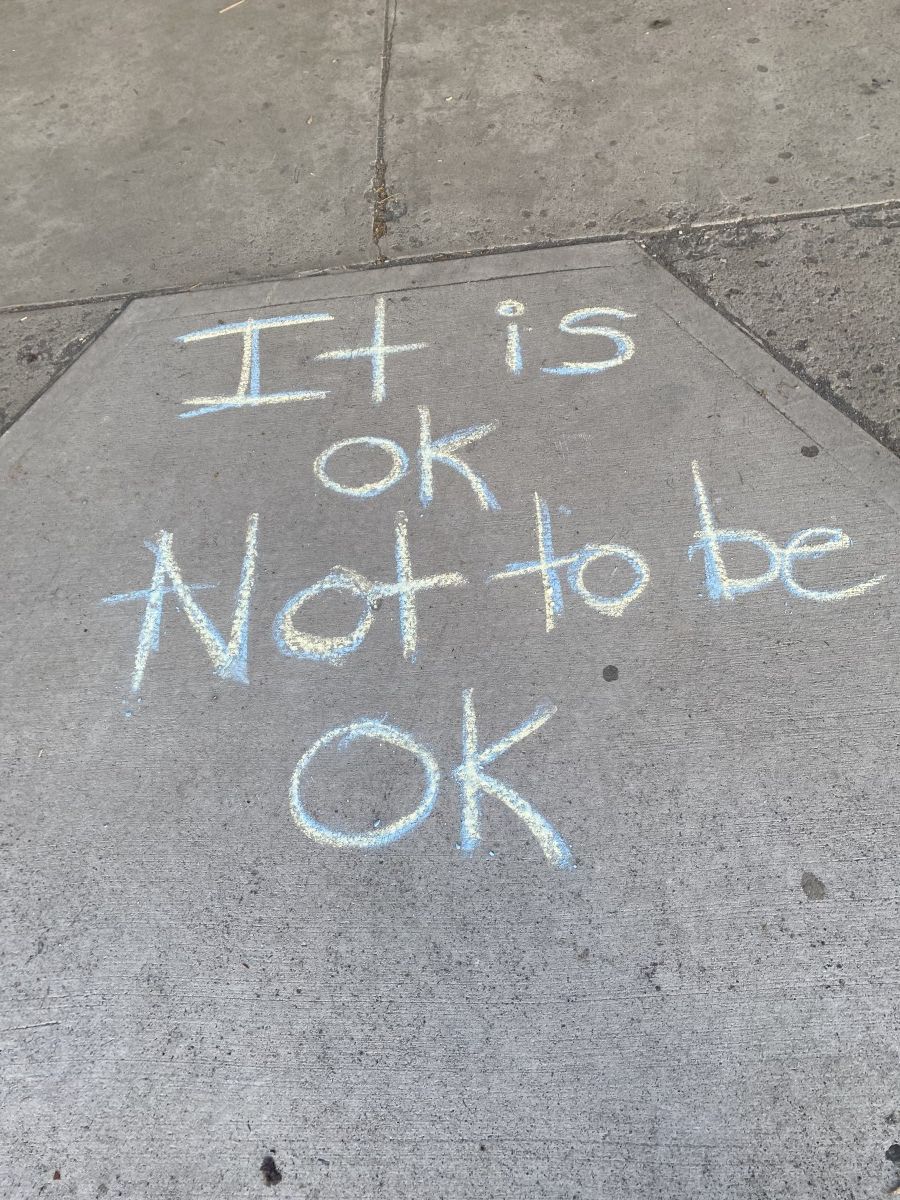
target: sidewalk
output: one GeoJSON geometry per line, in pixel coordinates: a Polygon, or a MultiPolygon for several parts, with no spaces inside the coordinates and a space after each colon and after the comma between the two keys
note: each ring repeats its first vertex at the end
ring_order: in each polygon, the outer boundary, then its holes
{"type": "Polygon", "coordinates": [[[486,14],[483,5],[395,7],[247,0],[235,6],[170,1],[107,9],[90,0],[73,0],[61,8],[15,0],[3,49],[6,200],[0,220],[0,348],[5,368],[0,400],[0,425],[8,425],[116,311],[101,300],[419,256],[468,253],[572,239],[641,235],[672,266],[892,446],[897,443],[900,349],[885,316],[897,307],[896,187],[896,18],[885,0],[858,0],[825,8],[770,1],[754,7],[713,3],[638,4],[608,11],[584,0],[552,11],[535,4],[486,14]],[[653,231],[693,226],[707,266],[670,235],[657,243],[653,231]],[[754,218],[746,234],[716,223],[754,218]],[[846,207],[848,217],[803,217],[846,207]],[[775,213],[781,223],[772,235],[764,222],[775,213]]]}
{"type": "Polygon", "coordinates": [[[0,504],[0,1008],[0,1195],[22,1200],[432,1200],[863,1200],[900,1193],[897,748],[900,743],[900,428],[898,424],[896,118],[891,72],[896,16],[884,5],[674,5],[360,8],[278,0],[116,6],[17,4],[3,58],[10,167],[2,224],[0,504]]]}

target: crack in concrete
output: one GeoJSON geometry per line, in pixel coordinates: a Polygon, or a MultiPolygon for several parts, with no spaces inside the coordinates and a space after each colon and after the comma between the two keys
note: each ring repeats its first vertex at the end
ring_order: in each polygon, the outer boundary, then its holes
{"type": "Polygon", "coordinates": [[[380,242],[386,231],[386,217],[389,195],[386,182],[387,168],[385,153],[386,101],[390,72],[394,33],[397,17],[397,0],[385,0],[381,73],[376,134],[376,151],[372,184],[373,206],[372,238],[375,249],[375,265],[383,265],[386,260],[381,250],[380,242]]]}
{"type": "MultiPolygon", "coordinates": [[[[385,99],[398,0],[386,0],[381,90],[373,186],[374,194],[373,239],[377,252],[375,260],[344,268],[311,270],[288,276],[278,275],[243,281],[247,283],[262,283],[371,270],[377,268],[459,260],[533,250],[629,241],[638,245],[655,262],[731,323],[820,397],[900,458],[900,443],[840,395],[826,378],[812,376],[802,363],[781,352],[714,297],[699,282],[681,276],[653,244],[673,235],[724,229],[738,229],[762,223],[776,223],[862,212],[876,213],[900,209],[900,198],[815,209],[771,213],[660,227],[639,232],[623,232],[564,239],[554,239],[453,252],[400,257],[388,260],[380,251],[379,241],[385,231],[384,209],[389,197],[385,183],[384,132],[385,99]]],[[[133,300],[178,294],[187,290],[177,286],[46,303],[0,307],[0,314],[43,311],[103,301],[120,302],[120,306],[53,375],[10,422],[0,423],[0,436],[51,387],[100,336],[133,300]]],[[[235,286],[232,280],[204,285],[209,291],[235,286]]]]}
{"type": "MultiPolygon", "coordinates": [[[[874,212],[900,210],[900,197],[882,200],[802,210],[746,215],[737,217],[583,236],[478,247],[467,250],[399,256],[390,259],[380,255],[376,259],[341,267],[317,268],[291,273],[277,273],[248,277],[239,281],[240,286],[310,278],[390,267],[460,260],[533,250],[607,244],[626,241],[637,243],[667,235],[718,229],[745,227],[764,222],[776,223],[869,211],[874,212]]],[[[120,302],[200,291],[220,290],[237,286],[234,278],[226,280],[213,280],[186,287],[178,285],[147,288],[130,292],[108,293],[62,300],[0,305],[0,315],[31,312],[101,302],[120,302]]],[[[385,202],[390,198],[386,190],[385,202]]],[[[386,173],[386,162],[382,161],[386,173]]]]}

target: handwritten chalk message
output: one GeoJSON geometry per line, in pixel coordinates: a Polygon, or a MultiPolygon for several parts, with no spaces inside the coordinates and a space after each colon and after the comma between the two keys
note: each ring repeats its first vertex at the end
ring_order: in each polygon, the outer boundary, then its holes
{"type": "MultiPolygon", "coordinates": [[[[247,512],[243,541],[221,570],[236,592],[229,628],[219,628],[203,608],[203,593],[221,586],[218,582],[194,581],[176,551],[177,529],[147,530],[148,572],[139,585],[102,598],[106,607],[140,606],[129,692],[138,698],[154,657],[160,653],[162,621],[171,608],[198,637],[216,677],[238,685],[250,682],[249,641],[252,622],[271,630],[271,653],[286,659],[335,667],[363,653],[371,630],[389,612],[395,620],[397,670],[422,661],[429,654],[429,630],[419,611],[422,594],[441,593],[450,604],[466,589],[481,589],[502,609],[504,589],[524,588],[534,601],[534,637],[558,636],[569,607],[583,605],[600,623],[648,601],[653,591],[653,561],[641,547],[601,539],[574,544],[554,528],[554,511],[565,512],[565,497],[544,495],[534,490],[531,534],[479,578],[449,560],[430,572],[421,570],[421,549],[404,511],[394,508],[391,537],[383,546],[384,569],[373,579],[353,565],[352,547],[335,546],[335,558],[343,561],[319,578],[300,580],[274,611],[262,612],[253,600],[260,567],[265,558],[266,512],[247,512]],[[328,596],[348,598],[355,607],[355,621],[323,635],[305,625],[309,602],[328,596]],[[603,562],[620,583],[598,591],[591,569],[603,562]]],[[[489,468],[474,469],[469,453],[477,444],[500,455],[504,431],[496,419],[449,429],[431,403],[418,403],[407,437],[389,438],[378,427],[379,410],[390,405],[393,364],[419,355],[423,372],[441,340],[441,330],[422,330],[422,341],[391,341],[385,297],[374,297],[370,338],[360,345],[328,346],[329,311],[249,319],[185,332],[177,340],[186,349],[203,342],[238,340],[241,360],[233,390],[180,398],[173,419],[229,421],[235,410],[259,409],[252,419],[265,421],[268,406],[299,405],[298,422],[307,406],[335,403],[334,389],[317,386],[314,363],[345,364],[348,391],[364,389],[372,420],[358,434],[309,448],[306,468],[335,505],[369,504],[411,476],[421,511],[448,504],[441,481],[455,475],[465,482],[472,519],[488,521],[503,509],[504,497],[489,468]],[[306,327],[319,344],[306,377],[287,390],[263,391],[262,361],[271,331],[306,327]],[[358,467],[375,455],[383,461],[374,475],[358,467]]],[[[362,850],[385,847],[411,835],[433,813],[446,777],[459,797],[459,853],[472,856],[482,840],[482,811],[487,802],[498,802],[522,822],[552,868],[573,867],[574,848],[538,804],[503,781],[502,756],[552,720],[557,708],[549,701],[522,713],[520,724],[491,741],[479,729],[493,723],[480,710],[475,690],[467,686],[459,697],[458,754],[447,763],[414,732],[366,714],[322,732],[300,757],[285,790],[295,825],[316,846],[362,850]],[[414,806],[397,819],[362,832],[341,830],[315,819],[309,768],[332,747],[342,750],[356,742],[381,743],[412,756],[421,772],[421,791],[414,806]]],[[[856,582],[826,587],[820,572],[813,587],[808,565],[851,550],[851,538],[842,528],[814,523],[780,542],[764,531],[723,525],[712,509],[709,466],[688,456],[683,467],[692,484],[694,507],[685,511],[685,554],[698,571],[699,595],[711,605],[728,604],[765,589],[781,589],[793,599],[814,604],[847,603],[885,582],[857,562],[856,582]],[[735,551],[759,558],[755,574],[736,567],[735,551]]],[[[502,351],[491,368],[516,379],[531,371],[565,380],[628,370],[641,354],[641,315],[615,306],[585,305],[560,314],[558,332],[590,341],[598,350],[538,366],[534,346],[541,333],[524,325],[525,303],[510,297],[498,299],[483,319],[497,323],[502,351]]]]}

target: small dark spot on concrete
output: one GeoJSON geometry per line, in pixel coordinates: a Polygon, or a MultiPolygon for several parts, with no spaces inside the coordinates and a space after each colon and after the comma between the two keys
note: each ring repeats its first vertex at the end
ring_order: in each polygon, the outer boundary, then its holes
{"type": "Polygon", "coordinates": [[[602,675],[605,682],[612,682],[618,680],[619,676],[618,668],[613,665],[608,665],[603,668],[602,675]]]}
{"type": "Polygon", "coordinates": [[[784,103],[775,103],[774,107],[776,111],[782,111],[786,108],[784,103]]]}
{"type": "Polygon", "coordinates": [[[52,1180],[57,1181],[61,1180],[61,1171],[58,1169],[56,1169],[53,1174],[52,1180]]]}
{"type": "Polygon", "coordinates": [[[668,27],[672,25],[672,19],[665,17],[667,18],[656,18],[649,23],[649,29],[660,29],[668,27]]]}
{"type": "Polygon", "coordinates": [[[264,1157],[260,1168],[266,1186],[274,1186],[278,1184],[282,1181],[282,1175],[278,1168],[271,1154],[264,1157]]]}
{"type": "Polygon", "coordinates": [[[762,73],[768,73],[768,67],[764,65],[759,64],[756,68],[757,72],[762,73]]]}
{"type": "Polygon", "coordinates": [[[32,343],[21,346],[17,353],[17,361],[29,365],[45,360],[51,360],[52,353],[48,345],[44,343],[32,343]]]}
{"type": "Polygon", "coordinates": [[[819,448],[814,445],[805,445],[800,447],[800,452],[804,457],[813,458],[819,454],[819,448]]]}
{"type": "Polygon", "coordinates": [[[759,37],[750,37],[746,40],[748,44],[757,44],[761,41],[759,37]]]}
{"type": "Polygon", "coordinates": [[[900,1163],[900,1144],[896,1143],[890,1145],[885,1152],[885,1157],[889,1162],[900,1163]]]}
{"type": "Polygon", "coordinates": [[[483,1142],[479,1144],[479,1149],[481,1152],[485,1152],[487,1148],[485,1142],[484,1144],[483,1142]]]}
{"type": "Polygon", "coordinates": [[[769,184],[777,184],[779,181],[779,177],[774,175],[770,175],[765,178],[765,182],[769,184]]]}
{"type": "Polygon", "coordinates": [[[801,878],[801,886],[803,891],[807,898],[811,900],[823,900],[826,894],[826,888],[822,881],[812,872],[804,871],[801,878]]]}
{"type": "Polygon", "coordinates": [[[370,599],[369,604],[371,611],[378,611],[381,607],[382,603],[382,599],[380,597],[377,597],[370,599]]]}
{"type": "Polygon", "coordinates": [[[793,153],[788,151],[779,152],[778,157],[783,160],[788,160],[793,158],[793,153]]]}

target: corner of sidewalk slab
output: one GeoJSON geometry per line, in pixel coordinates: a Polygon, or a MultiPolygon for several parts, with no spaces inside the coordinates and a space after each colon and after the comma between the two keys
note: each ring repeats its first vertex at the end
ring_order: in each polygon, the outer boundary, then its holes
{"type": "Polygon", "coordinates": [[[768,220],[679,231],[644,240],[645,249],[682,281],[748,333],[784,365],[893,451],[900,454],[900,341],[894,316],[900,304],[900,209],[874,206],[841,214],[776,221],[768,220]]]}
{"type": "Polygon", "coordinates": [[[9,428],[60,374],[64,372],[93,340],[124,307],[123,301],[66,305],[45,309],[0,313],[0,434],[9,428]]]}
{"type": "MultiPolygon", "coordinates": [[[[772,355],[894,452],[900,454],[900,340],[893,317],[900,302],[900,208],[875,205],[845,213],[676,230],[641,240],[647,252],[724,315],[747,332],[772,355]]],[[[121,301],[77,304],[0,314],[0,432],[8,428],[124,307],[121,301]]],[[[389,193],[388,220],[403,214],[391,210],[403,201],[389,193]]]]}

